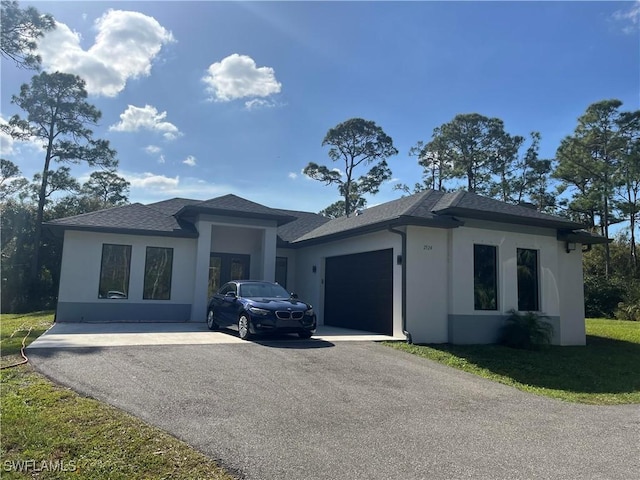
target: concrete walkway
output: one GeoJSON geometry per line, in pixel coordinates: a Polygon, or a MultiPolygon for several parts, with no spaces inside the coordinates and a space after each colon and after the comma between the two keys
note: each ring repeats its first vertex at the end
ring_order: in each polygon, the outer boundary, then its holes
{"type": "MultiPolygon", "coordinates": [[[[56,323],[46,332],[32,343],[28,348],[72,348],[147,345],[195,345],[247,343],[239,338],[234,330],[209,331],[205,323],[188,322],[184,323],[174,323],[113,322],[109,323],[56,323]]],[[[321,326],[310,341],[323,341],[332,343],[343,341],[369,341],[404,340],[403,336],[399,338],[372,333],[327,326],[321,326]]],[[[271,341],[294,341],[299,338],[294,335],[283,335],[272,337],[257,337],[271,341]]]]}

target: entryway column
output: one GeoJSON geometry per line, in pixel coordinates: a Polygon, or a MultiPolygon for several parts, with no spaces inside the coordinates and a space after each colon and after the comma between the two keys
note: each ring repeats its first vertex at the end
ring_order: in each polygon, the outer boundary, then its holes
{"type": "Polygon", "coordinates": [[[197,322],[204,322],[206,319],[206,310],[208,299],[207,297],[208,293],[209,269],[211,247],[212,227],[210,222],[197,221],[196,225],[199,235],[197,243],[194,290],[190,321],[197,322]]]}
{"type": "Polygon", "coordinates": [[[273,227],[268,227],[264,229],[262,245],[263,255],[263,280],[271,282],[275,281],[276,250],[277,234],[277,228],[273,227]]]}

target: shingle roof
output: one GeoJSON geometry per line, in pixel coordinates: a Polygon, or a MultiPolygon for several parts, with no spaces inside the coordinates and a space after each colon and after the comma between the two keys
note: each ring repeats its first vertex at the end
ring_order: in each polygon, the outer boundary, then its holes
{"type": "Polygon", "coordinates": [[[283,214],[295,217],[295,220],[278,227],[277,232],[280,243],[289,243],[331,220],[330,219],[321,215],[314,213],[289,210],[280,210],[283,214]]]}
{"type": "Polygon", "coordinates": [[[464,191],[445,193],[433,208],[433,212],[440,215],[449,215],[508,223],[512,223],[554,228],[578,229],[585,225],[561,217],[542,213],[525,206],[510,204],[464,191]]]}
{"type": "Polygon", "coordinates": [[[202,202],[199,200],[180,198],[174,198],[167,200],[153,203],[146,205],[149,207],[158,210],[167,215],[175,215],[179,210],[188,205],[192,205],[197,204],[202,202]]]}
{"type": "Polygon", "coordinates": [[[193,225],[179,221],[173,216],[167,215],[156,209],[137,203],[111,208],[55,220],[45,223],[49,227],[81,230],[102,231],[117,233],[132,233],[152,235],[160,235],[184,237],[197,237],[197,233],[193,225]]]}
{"type": "Polygon", "coordinates": [[[422,192],[405,197],[366,209],[359,215],[334,219],[295,239],[293,243],[302,243],[315,242],[332,237],[348,236],[370,231],[387,228],[391,225],[410,224],[428,225],[435,227],[453,228],[464,224],[458,217],[539,226],[560,229],[573,229],[582,228],[581,224],[556,216],[545,214],[523,206],[509,204],[464,191],[446,192],[427,190],[422,192]]]}
{"type": "Polygon", "coordinates": [[[216,215],[228,215],[232,213],[235,217],[252,218],[258,218],[276,220],[279,226],[296,219],[293,216],[283,214],[280,210],[270,208],[265,206],[245,199],[232,194],[229,194],[224,196],[191,204],[186,204],[174,214],[178,217],[201,213],[216,215]]]}
{"type": "Polygon", "coordinates": [[[409,223],[449,228],[463,224],[448,216],[440,216],[429,211],[443,193],[429,190],[371,207],[357,214],[348,217],[344,216],[332,220],[296,239],[294,243],[310,241],[331,236],[337,236],[348,235],[386,228],[393,224],[405,224],[409,223]]]}
{"type": "Polygon", "coordinates": [[[394,226],[411,224],[453,229],[464,224],[461,219],[477,219],[516,224],[534,225],[566,231],[578,230],[582,225],[560,217],[544,214],[523,206],[512,205],[464,191],[446,193],[438,191],[428,190],[366,209],[362,213],[330,220],[315,213],[270,208],[233,195],[228,195],[204,201],[177,198],[145,205],[137,203],[46,222],[47,227],[55,228],[185,237],[197,237],[197,232],[192,222],[200,214],[220,215],[246,218],[275,220],[278,225],[278,245],[302,245],[384,229],[394,226]]]}

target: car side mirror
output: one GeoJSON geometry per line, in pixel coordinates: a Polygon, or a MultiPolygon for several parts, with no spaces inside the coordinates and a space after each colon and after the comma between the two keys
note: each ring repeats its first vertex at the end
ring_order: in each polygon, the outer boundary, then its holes
{"type": "Polygon", "coordinates": [[[290,294],[290,298],[294,299],[298,299],[298,294],[294,292],[291,292],[290,294]]]}
{"type": "Polygon", "coordinates": [[[225,298],[228,299],[233,299],[237,298],[236,294],[233,292],[228,292],[225,294],[225,298]]]}

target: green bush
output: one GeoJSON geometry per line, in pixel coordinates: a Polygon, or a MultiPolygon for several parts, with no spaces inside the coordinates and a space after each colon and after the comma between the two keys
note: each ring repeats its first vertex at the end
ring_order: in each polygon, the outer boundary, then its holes
{"type": "Polygon", "coordinates": [[[521,314],[513,309],[509,311],[509,316],[506,320],[505,324],[501,329],[498,342],[502,345],[514,348],[527,349],[536,349],[549,344],[553,334],[553,329],[552,325],[545,321],[546,316],[537,314],[533,312],[528,312],[521,314]]]}
{"type": "Polygon", "coordinates": [[[585,276],[584,283],[585,307],[585,316],[589,318],[613,318],[617,307],[624,299],[625,290],[617,279],[612,278],[608,279],[603,276],[585,276]]]}
{"type": "Polygon", "coordinates": [[[632,303],[627,303],[621,302],[615,312],[615,318],[621,320],[640,321],[640,300],[632,303]]]}

